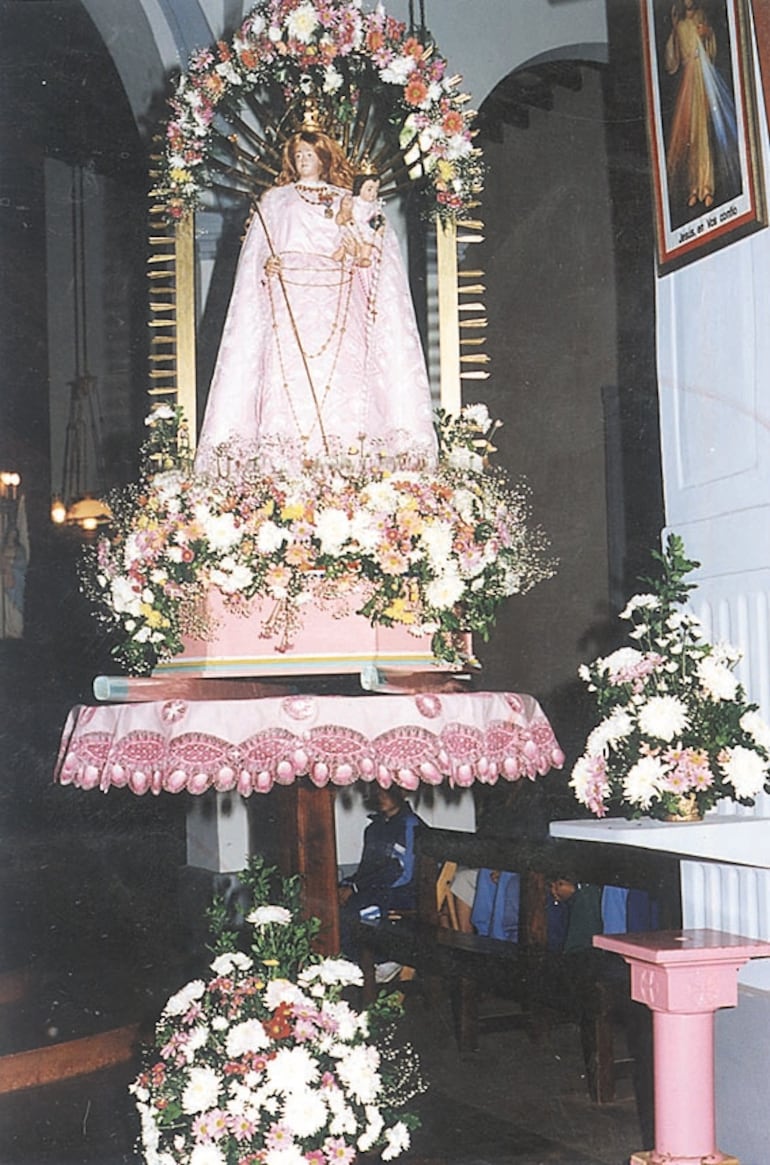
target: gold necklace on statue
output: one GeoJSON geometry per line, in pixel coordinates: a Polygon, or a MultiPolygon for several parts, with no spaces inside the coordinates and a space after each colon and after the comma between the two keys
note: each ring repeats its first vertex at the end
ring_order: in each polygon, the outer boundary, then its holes
{"type": "Polygon", "coordinates": [[[301,200],[309,205],[323,207],[324,216],[330,219],[333,215],[333,203],[336,196],[335,191],[326,186],[317,187],[295,183],[294,187],[301,200]]]}

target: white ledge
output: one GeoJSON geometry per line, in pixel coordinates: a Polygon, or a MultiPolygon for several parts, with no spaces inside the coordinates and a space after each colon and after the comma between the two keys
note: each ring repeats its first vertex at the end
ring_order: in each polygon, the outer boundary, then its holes
{"type": "Polygon", "coordinates": [[[624,819],[555,821],[550,824],[550,835],[556,838],[624,845],[667,852],[695,859],[709,860],[758,868],[770,868],[770,818],[714,816],[698,823],[672,823],[646,819],[630,821],[624,819]]]}

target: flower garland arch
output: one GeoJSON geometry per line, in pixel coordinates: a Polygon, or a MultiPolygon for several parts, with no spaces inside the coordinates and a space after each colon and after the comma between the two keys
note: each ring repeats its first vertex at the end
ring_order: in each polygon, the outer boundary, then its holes
{"type": "Polygon", "coordinates": [[[259,0],[230,41],[220,40],[213,47],[195,52],[175,86],[155,192],[174,221],[199,207],[204,190],[220,185],[255,196],[255,187],[273,185],[281,143],[295,127],[298,103],[316,100],[354,160],[372,152],[377,133],[389,132],[396,147],[376,158],[385,177],[384,195],[417,180],[420,184],[426,216],[452,220],[475,204],[484,182],[480,149],[473,145],[475,112],[464,108],[469,98],[457,89],[462,78],[450,75],[447,64],[430,38],[422,42],[378,3],[374,11],[364,13],[361,0],[259,0]]]}

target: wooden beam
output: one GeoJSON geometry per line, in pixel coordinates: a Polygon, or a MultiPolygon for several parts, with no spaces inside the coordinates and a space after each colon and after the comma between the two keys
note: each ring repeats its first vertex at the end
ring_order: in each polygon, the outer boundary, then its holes
{"type": "Polygon", "coordinates": [[[130,1060],[133,1056],[139,1030],[139,1024],[133,1024],[94,1035],[0,1057],[0,1094],[6,1094],[92,1073],[130,1060]]]}

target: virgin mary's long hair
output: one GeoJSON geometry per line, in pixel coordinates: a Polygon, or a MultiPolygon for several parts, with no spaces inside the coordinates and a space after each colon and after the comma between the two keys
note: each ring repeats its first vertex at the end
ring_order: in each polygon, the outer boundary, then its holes
{"type": "Polygon", "coordinates": [[[321,180],[345,189],[352,189],[354,172],[338,143],[325,133],[316,131],[301,131],[288,138],[283,147],[281,171],[275,183],[280,186],[298,181],[299,177],[294,162],[294,155],[300,142],[310,145],[316,153],[321,163],[321,180]]]}

